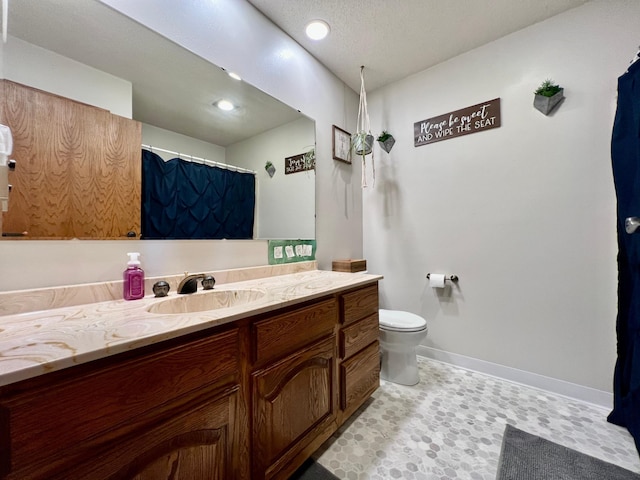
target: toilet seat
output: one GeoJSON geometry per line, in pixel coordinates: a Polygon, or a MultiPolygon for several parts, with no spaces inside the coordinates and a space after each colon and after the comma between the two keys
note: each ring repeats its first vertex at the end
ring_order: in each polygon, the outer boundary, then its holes
{"type": "Polygon", "coordinates": [[[381,329],[385,330],[403,332],[416,332],[426,329],[427,323],[425,319],[415,314],[404,311],[379,309],[379,325],[381,329]]]}

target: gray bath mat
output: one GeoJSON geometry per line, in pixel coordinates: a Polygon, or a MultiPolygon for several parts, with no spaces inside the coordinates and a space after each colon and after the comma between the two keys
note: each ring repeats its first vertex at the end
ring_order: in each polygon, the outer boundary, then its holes
{"type": "Polygon", "coordinates": [[[334,475],[321,465],[312,459],[308,459],[288,480],[341,480],[334,475]]]}
{"type": "Polygon", "coordinates": [[[497,480],[640,480],[640,475],[618,466],[584,454],[534,435],[527,433],[507,424],[504,434],[498,469],[497,480]]]}

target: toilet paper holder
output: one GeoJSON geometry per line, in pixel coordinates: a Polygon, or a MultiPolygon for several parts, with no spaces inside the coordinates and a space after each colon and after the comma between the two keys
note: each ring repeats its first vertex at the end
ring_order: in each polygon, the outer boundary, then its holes
{"type": "MultiPolygon", "coordinates": [[[[450,281],[454,283],[457,283],[459,279],[460,278],[456,275],[448,275],[450,276],[445,276],[445,281],[450,281]]],[[[431,274],[429,273],[427,273],[426,278],[429,279],[431,274]]]]}

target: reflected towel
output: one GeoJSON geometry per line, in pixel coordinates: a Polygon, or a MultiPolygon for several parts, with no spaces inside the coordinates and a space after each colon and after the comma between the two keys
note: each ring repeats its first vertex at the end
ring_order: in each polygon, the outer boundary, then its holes
{"type": "Polygon", "coordinates": [[[0,124],[0,165],[7,165],[8,156],[12,153],[13,141],[11,131],[9,127],[5,125],[0,124]]]}

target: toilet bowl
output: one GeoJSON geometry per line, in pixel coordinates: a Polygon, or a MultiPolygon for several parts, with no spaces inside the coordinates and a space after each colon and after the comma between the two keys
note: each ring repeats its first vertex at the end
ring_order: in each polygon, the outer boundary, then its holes
{"type": "Polygon", "coordinates": [[[419,381],[416,354],[416,348],[427,335],[427,325],[425,319],[410,312],[380,309],[379,315],[380,346],[382,355],[380,375],[382,379],[395,383],[405,385],[416,385],[419,381]]]}

